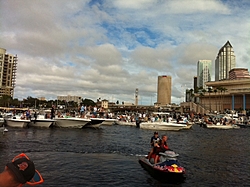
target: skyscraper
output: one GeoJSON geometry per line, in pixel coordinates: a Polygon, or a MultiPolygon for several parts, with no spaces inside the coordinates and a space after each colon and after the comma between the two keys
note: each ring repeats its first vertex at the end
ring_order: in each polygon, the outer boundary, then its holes
{"type": "Polygon", "coordinates": [[[7,95],[13,97],[15,84],[16,78],[16,72],[17,58],[17,54],[16,56],[9,54],[6,53],[6,49],[0,48],[0,96],[7,95]]]}
{"type": "Polygon", "coordinates": [[[197,87],[197,76],[194,76],[193,81],[193,88],[194,90],[197,89],[198,85],[197,87]]]}
{"type": "Polygon", "coordinates": [[[168,76],[164,75],[162,76],[158,76],[158,86],[157,99],[157,103],[161,104],[159,105],[164,105],[171,104],[171,76],[168,76]]]}
{"type": "Polygon", "coordinates": [[[215,61],[215,81],[223,80],[225,79],[229,79],[229,71],[235,67],[236,63],[236,61],[233,48],[229,41],[227,41],[225,45],[219,50],[217,57],[215,61]]]}
{"type": "Polygon", "coordinates": [[[211,81],[211,79],[212,61],[210,60],[199,60],[197,64],[197,85],[198,87],[202,87],[203,89],[207,89],[207,85],[206,87],[205,83],[211,81]]]}
{"type": "Polygon", "coordinates": [[[138,88],[136,88],[135,93],[135,106],[138,106],[138,92],[139,92],[138,88]]]}

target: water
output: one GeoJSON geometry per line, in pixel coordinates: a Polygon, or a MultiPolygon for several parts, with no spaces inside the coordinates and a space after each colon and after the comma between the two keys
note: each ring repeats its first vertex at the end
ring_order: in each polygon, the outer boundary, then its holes
{"type": "Polygon", "coordinates": [[[130,186],[144,187],[151,186],[181,186],[185,187],[190,186],[250,186],[250,129],[235,129],[229,130],[207,129],[195,126],[190,130],[177,132],[165,131],[159,131],[159,135],[167,134],[169,138],[168,143],[170,148],[180,154],[179,161],[187,169],[187,177],[184,183],[178,184],[170,184],[167,182],[161,182],[154,179],[142,168],[138,162],[139,158],[147,153],[150,149],[149,141],[153,134],[153,130],[145,130],[132,127],[113,125],[115,126],[104,126],[99,130],[91,129],[39,129],[31,128],[27,129],[9,128],[9,131],[3,135],[0,134],[0,168],[4,169],[5,164],[10,161],[13,157],[22,152],[26,153],[34,162],[37,168],[42,174],[45,180],[41,187],[50,187],[61,186],[65,187],[80,186],[107,186],[112,187],[119,186],[123,187],[130,186]]]}

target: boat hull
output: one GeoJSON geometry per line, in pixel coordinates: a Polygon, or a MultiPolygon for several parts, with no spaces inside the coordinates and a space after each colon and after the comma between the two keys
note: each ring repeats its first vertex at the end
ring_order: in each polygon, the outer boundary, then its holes
{"type": "Polygon", "coordinates": [[[6,122],[7,126],[12,127],[24,128],[27,127],[30,122],[30,120],[26,120],[14,119],[7,119],[6,122]]]}
{"type": "Polygon", "coordinates": [[[36,120],[31,120],[31,124],[30,122],[29,126],[34,127],[49,128],[53,126],[56,121],[57,120],[49,119],[38,119],[36,120]]]}
{"type": "Polygon", "coordinates": [[[115,119],[109,119],[103,118],[104,122],[103,120],[102,125],[105,125],[110,126],[114,125],[117,120],[115,119]]]}
{"type": "Polygon", "coordinates": [[[176,123],[160,122],[144,122],[139,124],[140,128],[144,129],[159,130],[167,130],[178,131],[184,129],[190,129],[192,126],[192,124],[182,124],[176,123]]]}
{"type": "MultiPolygon", "coordinates": [[[[170,172],[166,170],[160,169],[160,167],[156,167],[155,165],[151,164],[147,158],[141,158],[140,157],[139,162],[141,165],[150,175],[158,180],[164,181],[175,182],[182,182],[184,181],[186,177],[185,175],[185,171],[177,173],[178,172],[170,172]]],[[[178,161],[171,161],[174,163],[179,165],[178,161]]]]}
{"type": "Polygon", "coordinates": [[[212,124],[214,125],[208,124],[207,125],[206,123],[205,128],[216,129],[226,129],[224,130],[229,129],[239,129],[240,127],[236,125],[216,125],[212,124]]]}
{"type": "Polygon", "coordinates": [[[118,125],[131,126],[136,126],[136,122],[131,122],[121,121],[117,120],[119,121],[116,121],[117,126],[118,125]]]}
{"type": "Polygon", "coordinates": [[[82,118],[75,118],[71,117],[73,118],[56,118],[55,126],[57,127],[64,128],[82,128],[91,121],[90,119],[82,118]]]}
{"type": "Polygon", "coordinates": [[[87,123],[84,127],[91,128],[99,128],[102,124],[104,120],[105,119],[99,118],[90,118],[91,121],[87,123]]]}

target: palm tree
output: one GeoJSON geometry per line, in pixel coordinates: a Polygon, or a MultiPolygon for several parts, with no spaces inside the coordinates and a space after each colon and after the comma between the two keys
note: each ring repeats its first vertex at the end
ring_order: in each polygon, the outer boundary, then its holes
{"type": "MultiPolygon", "coordinates": [[[[204,97],[204,96],[203,92],[200,92],[199,97],[200,98],[204,97]]],[[[199,100],[201,105],[202,105],[202,99],[199,100]]]]}
{"type": "MultiPolygon", "coordinates": [[[[206,89],[203,89],[203,87],[200,87],[201,91],[202,94],[199,94],[203,97],[204,97],[206,92],[206,89]]],[[[204,109],[205,107],[205,102],[204,104],[204,109]]]]}
{"type": "Polygon", "coordinates": [[[224,112],[224,106],[223,108],[224,102],[225,93],[227,90],[224,86],[222,89],[223,94],[222,99],[222,108],[224,112]]]}
{"type": "Polygon", "coordinates": [[[212,93],[213,92],[211,87],[208,87],[209,99],[209,110],[211,113],[211,106],[210,93],[212,93]]]}
{"type": "Polygon", "coordinates": [[[220,95],[219,104],[219,111],[221,111],[221,106],[222,94],[222,90],[224,89],[220,86],[216,89],[220,91],[220,95]]]}
{"type": "MultiPolygon", "coordinates": [[[[214,91],[216,97],[216,95],[218,90],[217,89],[216,87],[213,91],[214,91]]],[[[214,98],[216,98],[216,102],[215,100],[216,104],[215,102],[216,108],[215,106],[217,112],[217,97],[214,98]]]]}

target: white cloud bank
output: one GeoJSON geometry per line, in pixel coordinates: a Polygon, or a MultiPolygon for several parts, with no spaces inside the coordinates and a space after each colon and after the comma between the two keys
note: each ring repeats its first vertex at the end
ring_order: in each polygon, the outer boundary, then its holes
{"type": "Polygon", "coordinates": [[[208,59],[214,61],[220,48],[229,40],[235,51],[237,67],[244,67],[250,69],[250,42],[249,38],[250,18],[250,1],[244,0],[234,1],[204,0],[137,0],[77,1],[56,0],[52,1],[16,0],[0,1],[0,40],[1,48],[7,49],[7,53],[18,55],[17,78],[14,97],[21,99],[28,97],[44,97],[55,100],[58,95],[75,95],[96,100],[97,98],[108,99],[115,102],[117,101],[134,102],[135,89],[139,88],[139,104],[149,105],[156,102],[157,80],[158,75],[172,75],[172,103],[182,102],[184,89],[192,87],[193,79],[196,74],[197,60],[208,59]]]}

